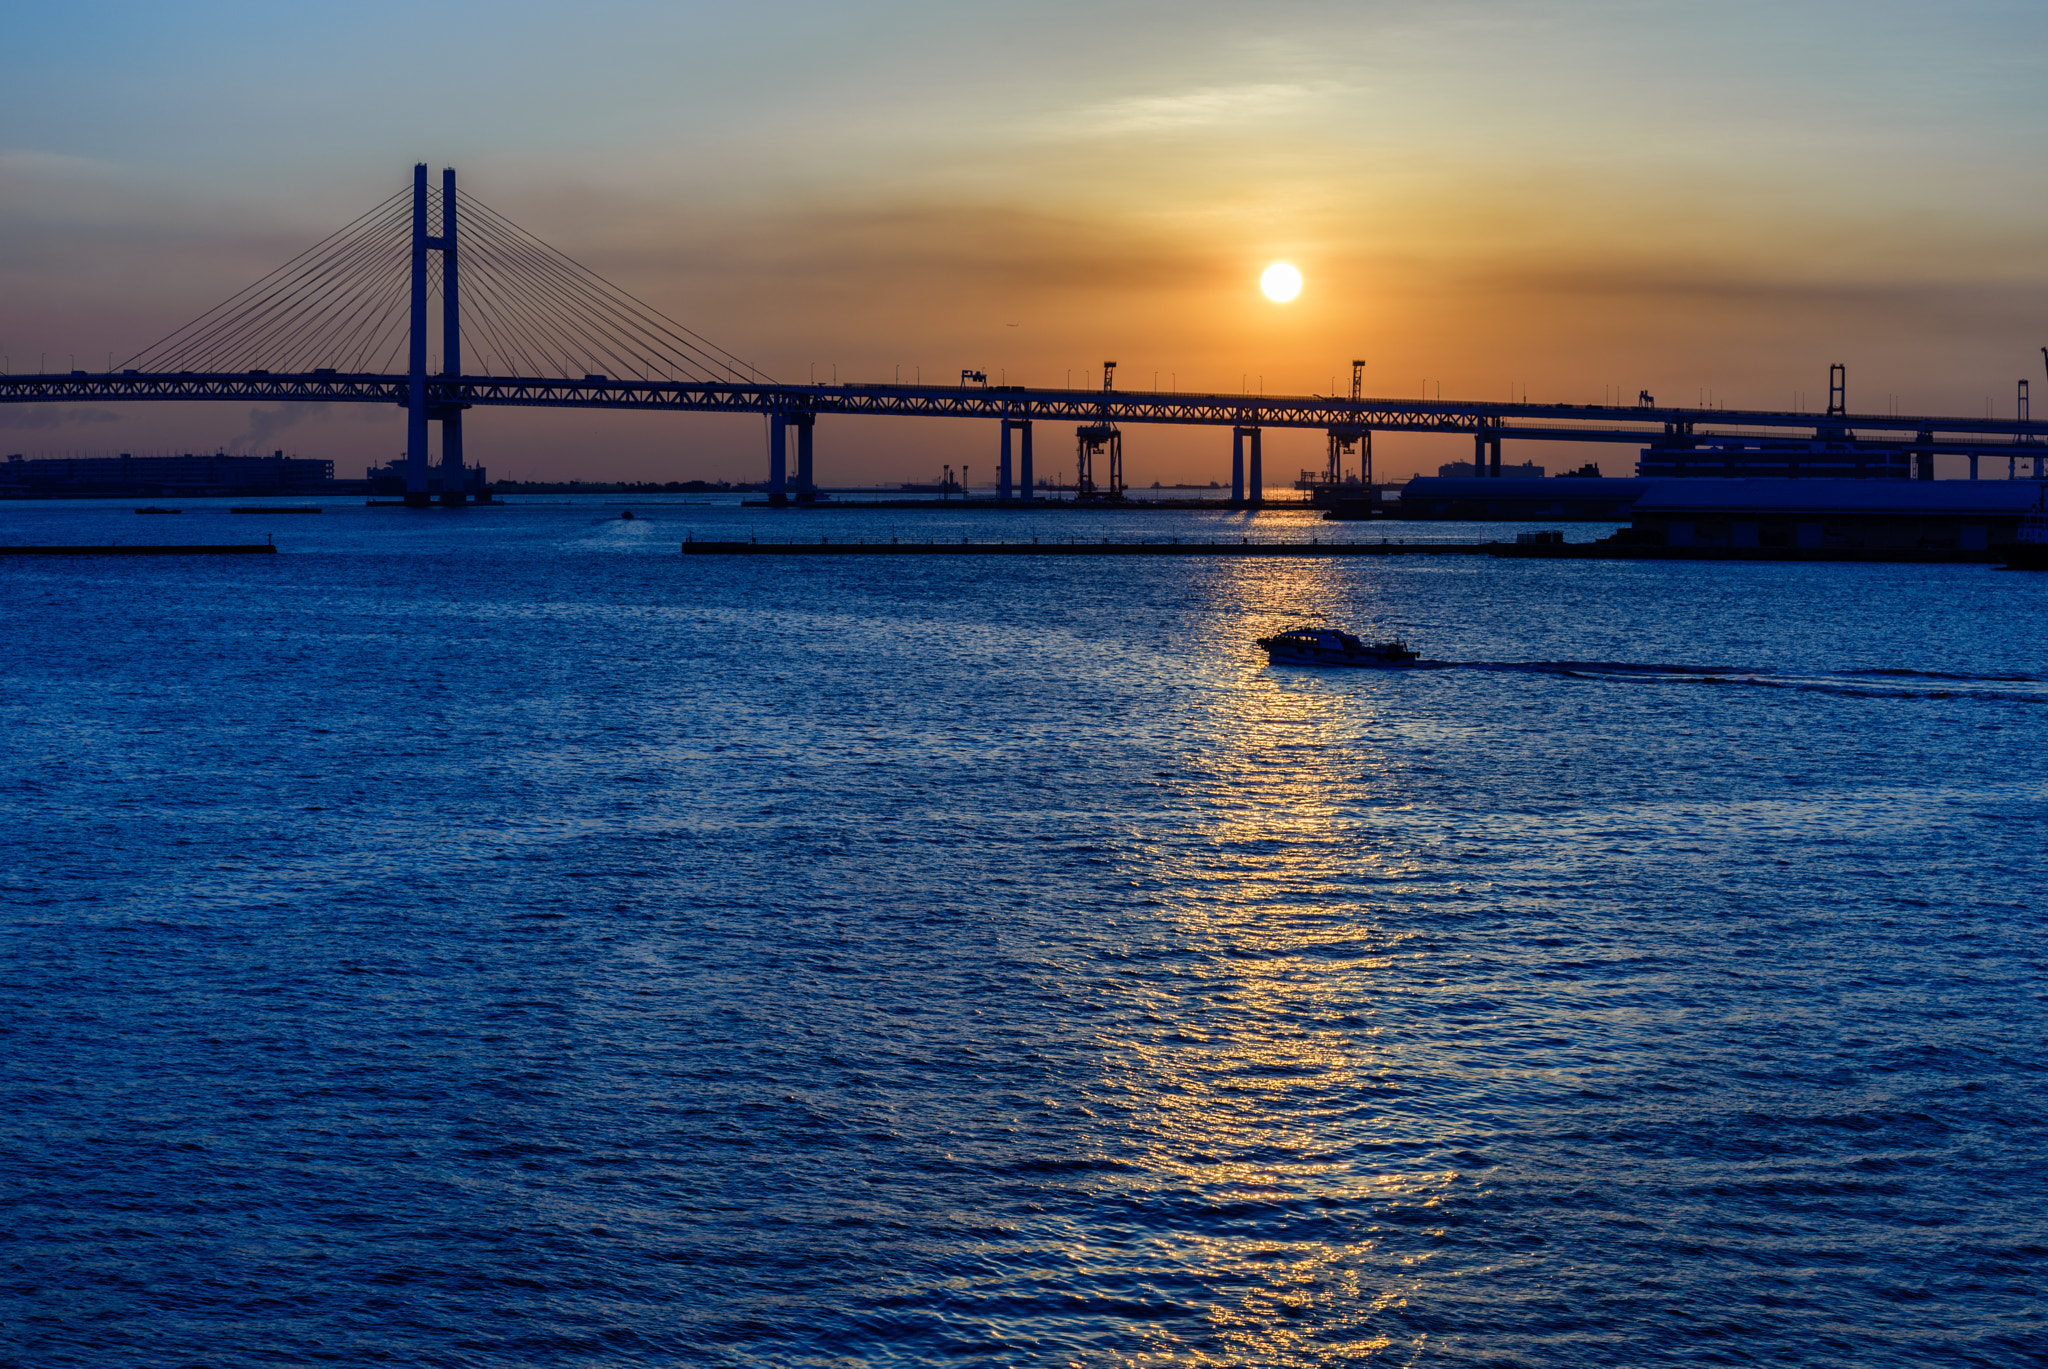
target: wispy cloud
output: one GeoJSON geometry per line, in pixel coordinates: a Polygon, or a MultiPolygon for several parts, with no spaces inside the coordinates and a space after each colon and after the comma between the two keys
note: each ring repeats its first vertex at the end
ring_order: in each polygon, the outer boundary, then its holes
{"type": "Polygon", "coordinates": [[[1039,130],[1046,136],[1119,135],[1170,132],[1246,124],[1281,116],[1334,89],[1330,85],[1297,83],[1259,83],[1200,88],[1176,93],[1132,96],[1063,112],[1042,123],[1039,130]]]}

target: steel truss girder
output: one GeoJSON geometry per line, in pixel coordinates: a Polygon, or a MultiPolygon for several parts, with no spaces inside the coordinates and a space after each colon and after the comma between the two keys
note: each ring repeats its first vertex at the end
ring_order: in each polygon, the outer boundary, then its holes
{"type": "MultiPolygon", "coordinates": [[[[1716,441],[1748,438],[1783,441],[1795,432],[1818,456],[1833,448],[1945,454],[2022,454],[2048,438],[2048,422],[1926,416],[1846,415],[1730,410],[1294,397],[873,385],[834,386],[482,377],[429,377],[426,401],[433,406],[585,408],[692,412],[795,413],[1316,429],[1343,428],[1497,436],[1501,439],[1659,445],[1674,441],[1711,458],[1716,441]],[[1843,432],[1842,438],[1815,439],[1818,429],[1843,432]],[[1871,438],[1871,431],[1904,436],[1871,438]]],[[[220,401],[408,403],[406,374],[232,374],[0,375],[0,403],[220,401]]]]}

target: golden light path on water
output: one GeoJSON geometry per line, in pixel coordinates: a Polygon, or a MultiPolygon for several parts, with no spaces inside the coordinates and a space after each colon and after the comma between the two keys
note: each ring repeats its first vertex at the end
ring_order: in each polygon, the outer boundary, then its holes
{"type": "MultiPolygon", "coordinates": [[[[1171,980],[1131,987],[1128,1017],[1151,1030],[1103,1041],[1106,1092],[1123,1099],[1146,1142],[1142,1167],[1156,1189],[1195,1194],[1215,1212],[1320,1204],[1424,1227],[1457,1175],[1366,1163],[1376,1151],[1440,1144],[1385,1108],[1391,1098],[1429,1085],[1385,1045],[1373,1012],[1404,947],[1358,896],[1358,881],[1396,877],[1400,865],[1359,822],[1359,802],[1389,802],[1385,758],[1361,743],[1387,723],[1386,678],[1362,671],[1334,701],[1329,682],[1271,669],[1260,655],[1237,650],[1216,661],[1214,732],[1185,739],[1199,831],[1131,852],[1134,864],[1160,883],[1159,902],[1193,961],[1171,980]]],[[[1190,1232],[1161,1238],[1160,1256],[1216,1287],[1243,1290],[1208,1311],[1218,1349],[1198,1350],[1163,1332],[1128,1362],[1320,1364],[1336,1359],[1412,1355],[1421,1347],[1376,1327],[1381,1312],[1400,1306],[1432,1257],[1426,1250],[1386,1263],[1375,1227],[1335,1238],[1289,1239],[1190,1232]]],[[[1210,596],[1207,627],[1219,641],[1243,641],[1248,613],[1285,604],[1315,620],[1336,612],[1367,633],[1375,608],[1359,602],[1357,573],[1327,561],[1234,565],[1189,587],[1210,596]]]]}

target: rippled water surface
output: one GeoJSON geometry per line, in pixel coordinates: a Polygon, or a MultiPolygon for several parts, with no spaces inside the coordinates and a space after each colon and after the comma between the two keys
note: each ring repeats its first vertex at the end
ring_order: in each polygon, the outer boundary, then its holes
{"type": "MultiPolygon", "coordinates": [[[[1264,1365],[2030,1364],[2048,1360],[2048,1107],[2043,830],[2048,821],[2048,578],[1973,567],[1615,564],[1420,557],[1347,561],[681,558],[684,535],[1103,535],[1102,516],[769,512],[583,505],[253,518],[194,502],[175,520],[86,504],[0,507],[0,542],[280,539],[276,558],[0,562],[5,863],[0,875],[0,1363],[31,1365],[1264,1365]],[[1435,665],[1404,673],[1270,668],[1251,638],[1302,620],[1409,638],[1435,665]]],[[[1328,534],[1297,518],[1154,513],[1107,528],[1118,537],[1328,534]]]]}

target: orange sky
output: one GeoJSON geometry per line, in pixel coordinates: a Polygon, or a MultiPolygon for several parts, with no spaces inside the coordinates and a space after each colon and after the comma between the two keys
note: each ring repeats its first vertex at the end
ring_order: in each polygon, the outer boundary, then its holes
{"type": "MultiPolygon", "coordinates": [[[[0,59],[0,345],[12,371],[94,365],[147,344],[404,184],[413,160],[458,166],[466,190],[771,374],[789,379],[943,378],[971,366],[1018,384],[1059,384],[1116,358],[1121,386],[1324,391],[1364,356],[1369,393],[1595,401],[1610,393],[1776,407],[1821,402],[1830,361],[1849,365],[1852,408],[2011,414],[2016,379],[2040,376],[2048,282],[2041,255],[2048,11],[2015,5],[1558,3],[1068,7],[793,6],[741,15],[689,6],[596,5],[565,35],[540,5],[277,18],[255,7],[203,6],[180,25],[138,5],[89,6],[36,17],[0,59]],[[1258,294],[1257,275],[1275,259],[1299,266],[1306,288],[1286,306],[1258,294]],[[395,53],[383,39],[409,25],[420,47],[395,53]]],[[[400,411],[124,405],[89,411],[0,411],[7,451],[287,448],[355,470],[403,445],[400,411]]],[[[470,450],[499,476],[759,479],[759,422],[518,412],[473,414],[470,450]]],[[[923,477],[945,461],[993,473],[995,436],[972,425],[844,419],[820,426],[820,478],[851,483],[923,477]]],[[[1126,439],[1133,481],[1227,478],[1227,433],[1139,428],[1126,439]]],[[[1469,455],[1456,439],[1381,439],[1381,469],[1397,476],[1469,455]]],[[[1314,458],[1316,436],[1276,437],[1269,470],[1314,458]]],[[[1510,448],[1508,458],[1564,467],[1583,453],[1510,448]]],[[[1609,448],[1599,459],[1617,474],[1633,453],[1609,448]]]]}

